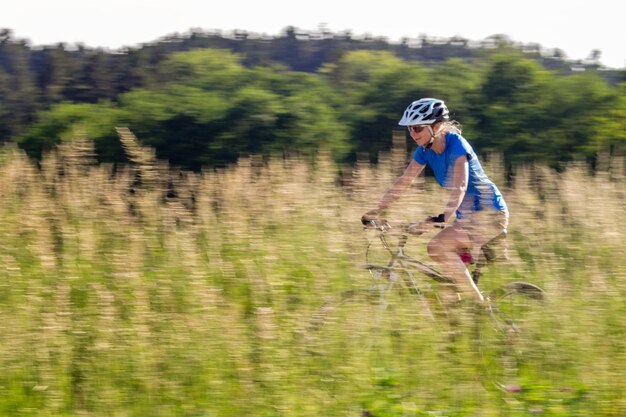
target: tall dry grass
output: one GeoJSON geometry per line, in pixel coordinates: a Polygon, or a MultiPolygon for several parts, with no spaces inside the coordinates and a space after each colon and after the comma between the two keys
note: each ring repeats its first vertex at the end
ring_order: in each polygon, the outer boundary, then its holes
{"type": "MultiPolygon", "coordinates": [[[[400,297],[384,315],[367,305],[357,306],[321,332],[313,333],[308,326],[321,305],[346,290],[367,287],[368,274],[361,268],[368,239],[359,223],[360,215],[374,204],[402,169],[407,156],[397,149],[375,166],[362,162],[338,175],[337,168],[323,152],[313,164],[300,159],[244,159],[228,169],[196,173],[180,171],[155,158],[153,151],[140,147],[131,132],[117,130],[131,161],[126,166],[96,164],[92,142],[83,138],[57,148],[36,165],[15,148],[3,149],[0,170],[0,415],[184,416],[357,416],[363,413],[379,416],[432,415],[476,416],[521,415],[570,416],[620,416],[626,414],[626,359],[625,332],[626,262],[622,259],[626,242],[624,160],[606,157],[596,173],[576,163],[560,174],[541,166],[519,167],[510,186],[502,187],[511,211],[510,240],[511,263],[490,269],[481,283],[487,289],[508,280],[523,278],[544,286],[548,295],[534,340],[528,340],[519,376],[523,391],[515,394],[489,389],[488,379],[477,365],[474,348],[467,340],[452,346],[441,323],[424,321],[411,301],[400,297]]],[[[438,212],[446,197],[430,180],[418,179],[411,192],[390,210],[390,218],[405,222],[438,212]]],[[[498,184],[505,184],[500,162],[495,155],[484,165],[498,184]]]]}

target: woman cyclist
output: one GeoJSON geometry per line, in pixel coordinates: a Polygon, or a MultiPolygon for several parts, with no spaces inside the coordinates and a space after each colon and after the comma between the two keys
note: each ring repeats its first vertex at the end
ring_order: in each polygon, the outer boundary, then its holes
{"type": "Polygon", "coordinates": [[[438,183],[449,191],[449,197],[442,213],[435,217],[429,217],[429,221],[441,224],[449,223],[454,216],[456,220],[434,236],[427,246],[429,256],[440,264],[445,272],[454,282],[461,295],[482,303],[484,299],[471,277],[466,265],[458,254],[457,250],[470,247],[478,248],[496,236],[506,231],[509,216],[507,206],[498,188],[486,175],[473,149],[463,136],[457,122],[450,120],[448,108],[442,100],[431,98],[423,98],[413,102],[408,106],[399,122],[400,126],[407,126],[410,136],[418,146],[410,163],[402,174],[382,197],[377,207],[364,214],[361,221],[365,224],[377,219],[381,212],[390,206],[404,192],[427,165],[431,168],[438,183]]]}

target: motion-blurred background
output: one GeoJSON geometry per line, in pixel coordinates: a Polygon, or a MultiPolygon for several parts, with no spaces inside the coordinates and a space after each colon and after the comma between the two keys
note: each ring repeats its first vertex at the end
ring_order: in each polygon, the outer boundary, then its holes
{"type": "MultiPolygon", "coordinates": [[[[0,224],[0,415],[59,416],[622,416],[626,414],[626,324],[625,204],[626,72],[617,10],[601,1],[526,2],[504,12],[498,2],[358,4],[232,4],[222,13],[220,4],[116,2],[64,2],[46,5],[12,1],[0,17],[0,224]],[[371,281],[363,265],[369,238],[359,223],[361,214],[372,207],[407,163],[413,144],[396,124],[407,104],[419,97],[443,98],[508,202],[511,213],[509,240],[510,262],[492,267],[480,281],[485,291],[517,278],[533,282],[546,289],[547,298],[525,338],[485,365],[469,329],[452,343],[445,322],[426,320],[410,297],[391,297],[388,308],[355,302],[336,320],[320,327],[312,324],[321,307],[346,291],[367,288],[371,281]],[[491,376],[505,368],[516,390],[499,390],[491,376]],[[568,53],[571,38],[587,50],[568,53]],[[265,19],[280,27],[255,26],[265,19]]],[[[388,214],[398,221],[413,221],[439,212],[446,199],[427,172],[388,214]]],[[[416,240],[409,248],[422,256],[424,242],[416,240]]]]}

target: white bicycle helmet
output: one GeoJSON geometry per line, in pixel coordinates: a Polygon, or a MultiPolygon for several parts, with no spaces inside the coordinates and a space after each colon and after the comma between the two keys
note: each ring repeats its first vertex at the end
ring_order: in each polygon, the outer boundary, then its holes
{"type": "Polygon", "coordinates": [[[422,98],[411,103],[405,111],[401,120],[399,121],[399,125],[403,126],[422,125],[431,125],[442,120],[446,120],[449,119],[449,111],[443,100],[432,98],[422,98]]]}

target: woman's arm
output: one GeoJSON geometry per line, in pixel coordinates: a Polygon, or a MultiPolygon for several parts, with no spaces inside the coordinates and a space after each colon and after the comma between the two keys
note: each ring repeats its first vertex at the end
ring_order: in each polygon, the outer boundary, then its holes
{"type": "Polygon", "coordinates": [[[407,167],[404,172],[394,183],[388,191],[384,194],[375,210],[368,212],[368,214],[378,214],[387,208],[402,195],[411,184],[414,179],[423,171],[425,166],[412,159],[410,163],[407,167]]]}
{"type": "Polygon", "coordinates": [[[469,178],[469,164],[466,155],[462,155],[455,160],[453,170],[453,177],[452,186],[448,188],[451,192],[444,212],[444,221],[448,221],[456,212],[465,196],[467,189],[469,178]]]}

